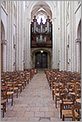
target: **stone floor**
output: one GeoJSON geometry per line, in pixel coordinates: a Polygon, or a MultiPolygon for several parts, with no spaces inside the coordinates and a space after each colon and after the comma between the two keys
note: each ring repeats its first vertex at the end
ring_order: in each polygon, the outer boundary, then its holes
{"type": "Polygon", "coordinates": [[[51,92],[49,88],[47,80],[45,75],[44,72],[40,71],[39,73],[35,75],[31,81],[22,92],[19,96],[18,98],[14,97],[14,104],[12,108],[10,105],[8,105],[7,110],[6,114],[5,112],[5,117],[1,120],[3,121],[10,122],[14,122],[12,121],[17,122],[59,122],[62,120],[59,117],[59,110],[55,108],[55,105],[53,100],[52,99],[51,92]]]}

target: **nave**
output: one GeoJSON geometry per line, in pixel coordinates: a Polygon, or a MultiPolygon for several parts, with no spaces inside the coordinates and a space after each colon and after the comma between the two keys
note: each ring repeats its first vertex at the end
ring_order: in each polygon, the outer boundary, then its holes
{"type": "Polygon", "coordinates": [[[63,121],[76,121],[76,120],[80,121],[81,119],[81,91],[80,74],[76,72],[71,72],[54,70],[50,70],[38,71],[38,73],[36,69],[31,69],[26,71],[12,72],[3,73],[2,78],[3,78],[1,86],[1,105],[3,106],[2,110],[3,114],[3,119],[1,119],[9,122],[9,120],[18,121],[37,122],[39,121],[44,122],[53,122],[58,121],[56,122],[63,121]],[[4,103],[5,99],[7,99],[6,102],[5,101],[4,103]],[[6,98],[5,95],[5,91],[6,93],[6,98]],[[7,81],[11,80],[10,81],[10,82],[7,81]],[[18,92],[17,89],[17,87],[18,88],[18,92]],[[5,83],[4,81],[5,78],[5,83]],[[21,87],[18,86],[23,86],[21,87]],[[15,80],[14,78],[15,76],[15,80]],[[16,83],[16,87],[15,85],[16,83]],[[16,96],[15,94],[16,92],[16,96]]]}
{"type": "Polygon", "coordinates": [[[82,45],[81,38],[81,1],[43,1],[39,0],[35,1],[5,1],[5,0],[1,2],[1,24],[0,29],[1,47],[0,45],[1,53],[1,65],[0,63],[1,71],[1,115],[2,121],[6,121],[9,122],[13,121],[39,122],[37,121],[44,122],[53,122],[77,120],[81,120],[81,43],[82,45]],[[36,69],[47,69],[45,70],[36,72],[36,69]]]}
{"type": "Polygon", "coordinates": [[[36,74],[35,74],[33,78],[30,82],[21,93],[21,95],[20,93],[17,99],[14,95],[14,98],[13,105],[12,107],[10,103],[8,103],[7,108],[7,110],[4,116],[6,116],[1,120],[4,121],[11,121],[9,122],[13,121],[17,121],[24,122],[24,121],[29,122],[58,122],[62,120],[59,117],[59,112],[58,112],[59,110],[55,108],[55,104],[53,100],[52,101],[52,97],[50,89],[47,81],[46,76],[44,73],[44,71],[40,71],[36,74]]]}

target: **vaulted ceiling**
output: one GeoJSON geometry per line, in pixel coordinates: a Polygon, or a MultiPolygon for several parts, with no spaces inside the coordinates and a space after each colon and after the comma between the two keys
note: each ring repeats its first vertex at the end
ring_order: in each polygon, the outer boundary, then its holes
{"type": "Polygon", "coordinates": [[[50,8],[46,2],[38,1],[40,2],[36,2],[38,3],[33,7],[31,14],[31,18],[33,19],[35,14],[36,17],[38,14],[43,14],[47,16],[49,16],[50,20],[52,17],[52,13],[50,9],[50,8]]]}

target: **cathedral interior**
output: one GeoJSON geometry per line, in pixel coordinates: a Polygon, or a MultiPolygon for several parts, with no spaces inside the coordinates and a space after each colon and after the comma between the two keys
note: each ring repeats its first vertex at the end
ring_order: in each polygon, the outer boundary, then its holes
{"type": "Polygon", "coordinates": [[[0,65],[1,69],[1,110],[1,121],[9,122],[14,121],[12,122],[18,121],[23,122],[50,122],[73,121],[81,121],[81,43],[81,1],[44,1],[42,0],[32,1],[1,1],[0,7],[1,9],[0,37],[1,39],[0,49],[1,63],[0,65]]]}

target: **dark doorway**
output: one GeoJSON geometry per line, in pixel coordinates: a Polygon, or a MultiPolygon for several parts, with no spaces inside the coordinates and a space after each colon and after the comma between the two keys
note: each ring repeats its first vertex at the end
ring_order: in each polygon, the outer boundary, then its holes
{"type": "Polygon", "coordinates": [[[47,68],[47,53],[46,52],[40,53],[42,52],[37,52],[35,55],[35,67],[38,68],[47,68]]]}

